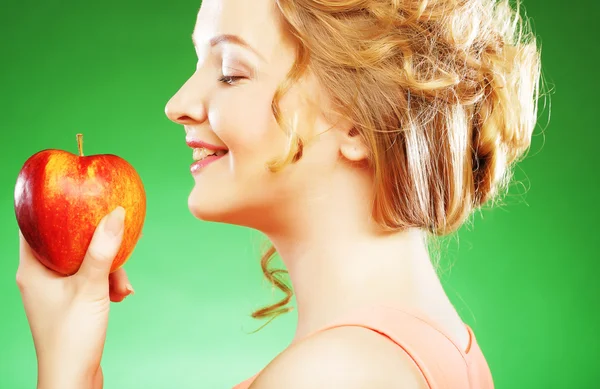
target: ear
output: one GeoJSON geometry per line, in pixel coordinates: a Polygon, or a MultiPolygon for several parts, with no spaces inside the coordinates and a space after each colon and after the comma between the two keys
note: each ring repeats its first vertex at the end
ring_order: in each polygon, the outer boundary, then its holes
{"type": "MultiPolygon", "coordinates": [[[[336,143],[340,153],[343,158],[351,162],[357,163],[364,162],[369,158],[369,150],[362,137],[355,127],[353,121],[338,111],[331,109],[321,110],[322,117],[328,126],[328,130],[335,131],[336,143]]],[[[322,105],[329,106],[329,104],[324,102],[322,105]]]]}
{"type": "Polygon", "coordinates": [[[362,138],[356,129],[351,124],[347,119],[343,119],[344,123],[340,128],[341,137],[340,150],[341,155],[346,159],[352,162],[362,162],[368,158],[368,149],[362,138]]]}

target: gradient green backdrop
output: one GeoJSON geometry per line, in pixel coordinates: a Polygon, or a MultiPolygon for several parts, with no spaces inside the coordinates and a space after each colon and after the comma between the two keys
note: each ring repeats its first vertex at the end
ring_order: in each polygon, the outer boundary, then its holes
{"type": "MultiPolygon", "coordinates": [[[[29,156],[45,147],[76,151],[75,133],[84,132],[86,154],[113,153],[128,159],[139,172],[147,188],[148,206],[144,235],[126,268],[137,293],[113,307],[103,363],[106,389],[228,388],[264,367],[287,343],[294,332],[295,312],[277,320],[255,335],[246,334],[261,324],[249,318],[250,311],[273,300],[270,288],[262,280],[258,259],[261,237],[248,229],[196,221],[187,210],[187,197],[193,182],[188,170],[191,158],[182,127],[170,122],[164,114],[165,103],[195,69],[195,55],[190,38],[200,1],[110,0],[95,2],[72,0],[35,2],[4,0],[0,17],[1,56],[0,255],[0,389],[35,388],[36,364],[33,345],[14,278],[18,262],[18,232],[13,209],[13,190],[18,171],[29,156]]],[[[542,388],[600,388],[598,325],[598,192],[598,143],[600,139],[597,122],[599,3],[595,1],[524,0],[541,41],[545,79],[552,90],[551,107],[541,105],[541,119],[530,154],[517,171],[515,184],[506,206],[474,218],[473,228],[467,227],[445,246],[443,256],[446,270],[443,279],[452,300],[477,333],[499,389],[542,388]]]]}

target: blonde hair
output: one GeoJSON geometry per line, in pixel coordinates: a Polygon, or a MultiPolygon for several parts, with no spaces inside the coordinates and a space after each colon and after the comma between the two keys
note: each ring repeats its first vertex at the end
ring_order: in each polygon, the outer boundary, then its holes
{"type": "MultiPolygon", "coordinates": [[[[535,37],[520,14],[518,0],[516,10],[505,0],[276,0],[284,25],[298,44],[295,64],[273,98],[272,109],[278,123],[290,136],[288,155],[268,167],[275,172],[301,158],[303,142],[294,129],[286,126],[279,107],[282,96],[309,70],[332,101],[332,109],[349,120],[370,149],[369,161],[374,175],[375,193],[372,215],[384,230],[393,231],[416,227],[439,236],[455,232],[474,210],[495,197],[507,184],[511,175],[511,166],[528,150],[537,118],[537,103],[539,95],[540,59],[535,37]]],[[[285,298],[252,314],[254,318],[274,318],[292,308],[286,307],[294,294],[280,276],[286,271],[267,267],[277,251],[271,246],[262,257],[261,266],[266,279],[286,294],[285,298]]]]}

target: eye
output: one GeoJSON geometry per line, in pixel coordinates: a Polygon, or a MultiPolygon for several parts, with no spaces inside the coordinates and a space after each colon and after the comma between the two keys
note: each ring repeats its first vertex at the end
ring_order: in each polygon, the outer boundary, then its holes
{"type": "Polygon", "coordinates": [[[222,75],[220,79],[218,80],[221,82],[230,85],[235,85],[236,82],[242,79],[244,79],[247,77],[239,76],[228,76],[222,75]]]}

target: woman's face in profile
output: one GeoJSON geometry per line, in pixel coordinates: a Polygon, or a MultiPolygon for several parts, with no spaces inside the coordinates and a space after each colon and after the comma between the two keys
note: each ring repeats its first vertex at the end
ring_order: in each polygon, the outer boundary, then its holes
{"type": "MultiPolygon", "coordinates": [[[[187,202],[191,211],[199,219],[224,222],[261,228],[256,222],[276,223],[274,210],[283,215],[287,213],[286,208],[293,209],[294,199],[313,188],[318,188],[321,177],[335,164],[338,153],[334,135],[323,130],[328,126],[305,98],[320,94],[315,84],[304,81],[296,85],[284,96],[280,106],[289,126],[297,111],[298,131],[304,137],[324,132],[311,146],[306,148],[300,161],[278,173],[271,173],[266,167],[267,162],[285,155],[288,137],[278,125],[272,112],[271,104],[278,85],[284,80],[295,59],[295,49],[281,28],[275,3],[271,0],[203,0],[193,32],[197,59],[196,70],[167,104],[166,113],[170,119],[184,126],[186,139],[205,142],[228,149],[227,154],[193,173],[195,184],[187,202]]],[[[189,150],[191,164],[193,151],[189,150]]]]}

